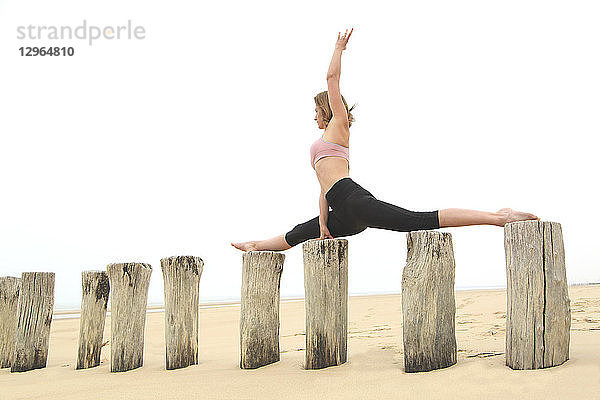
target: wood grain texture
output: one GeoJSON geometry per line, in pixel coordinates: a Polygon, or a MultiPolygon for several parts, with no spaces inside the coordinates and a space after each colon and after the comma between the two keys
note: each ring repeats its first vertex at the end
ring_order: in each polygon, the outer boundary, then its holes
{"type": "Polygon", "coordinates": [[[305,369],[317,369],[345,363],[347,359],[348,299],[348,241],[344,239],[312,239],[303,243],[306,333],[305,369]]]}
{"type": "Polygon", "coordinates": [[[78,354],[76,369],[82,369],[94,367],[100,365],[100,359],[106,316],[110,287],[108,275],[105,271],[82,271],[82,294],[80,328],[78,354]]]}
{"type": "Polygon", "coordinates": [[[53,312],[54,298],[55,274],[51,272],[23,272],[21,278],[21,289],[19,295],[17,311],[17,325],[15,337],[15,348],[13,362],[11,366],[11,372],[22,372],[46,367],[49,345],[50,330],[53,312]]]}
{"type": "Polygon", "coordinates": [[[420,372],[443,368],[456,364],[457,358],[457,350],[455,332],[455,298],[454,294],[455,266],[451,233],[432,231],[414,231],[407,233],[407,261],[403,272],[402,284],[403,335],[405,372],[420,372]]]}
{"type": "Polygon", "coordinates": [[[17,323],[17,313],[18,299],[21,285],[20,278],[14,277],[0,277],[0,368],[6,368],[11,366],[14,355],[15,343],[15,338],[17,323]]]}
{"type": "Polygon", "coordinates": [[[242,254],[242,277],[240,323],[240,368],[245,369],[257,368],[280,360],[279,333],[280,323],[279,319],[280,281],[285,257],[283,253],[271,251],[250,251],[242,254]]]}
{"type": "Polygon", "coordinates": [[[200,257],[188,256],[176,256],[161,259],[161,267],[164,281],[165,315],[166,370],[182,368],[198,363],[198,321],[199,299],[199,285],[204,263],[200,257]]]}
{"type": "Polygon", "coordinates": [[[152,268],[149,264],[139,263],[117,263],[107,265],[107,272],[109,277],[111,293],[111,338],[110,342],[111,350],[111,372],[123,372],[143,366],[144,336],[148,290],[152,268]]]}
{"type": "Polygon", "coordinates": [[[507,276],[506,361],[506,365],[514,369],[536,369],[554,366],[564,363],[569,357],[571,315],[566,274],[564,248],[561,225],[557,222],[539,221],[521,221],[507,224],[504,229],[507,276]]]}

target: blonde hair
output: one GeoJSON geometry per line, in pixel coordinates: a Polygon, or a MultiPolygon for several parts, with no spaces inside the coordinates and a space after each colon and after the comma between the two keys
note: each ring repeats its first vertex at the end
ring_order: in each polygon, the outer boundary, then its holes
{"type": "MultiPolygon", "coordinates": [[[[317,107],[319,107],[321,111],[325,125],[329,123],[333,116],[333,113],[330,107],[328,95],[328,91],[324,91],[317,94],[314,98],[317,107]]],[[[349,109],[345,99],[342,95],[341,97],[347,113],[349,126],[351,126],[353,121],[355,120],[351,112],[355,107],[357,105],[354,105],[349,109]]]]}

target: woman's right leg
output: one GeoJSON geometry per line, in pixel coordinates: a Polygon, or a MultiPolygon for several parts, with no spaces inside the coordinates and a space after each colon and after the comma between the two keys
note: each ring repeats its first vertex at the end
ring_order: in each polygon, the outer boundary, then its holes
{"type": "MultiPolygon", "coordinates": [[[[279,235],[269,239],[237,243],[231,243],[232,246],[244,251],[279,251],[286,250],[309,239],[315,239],[320,237],[319,215],[307,221],[297,225],[291,230],[285,234],[279,235]]],[[[341,221],[337,214],[331,210],[328,215],[327,227],[334,238],[355,235],[365,230],[368,226],[349,226],[341,221]]]]}
{"type": "Polygon", "coordinates": [[[261,251],[265,250],[276,251],[281,251],[286,250],[292,247],[286,242],[284,234],[268,239],[250,242],[253,244],[251,251],[261,251]]]}
{"type": "MultiPolygon", "coordinates": [[[[320,238],[320,234],[319,215],[303,223],[297,225],[291,230],[284,235],[284,241],[291,247],[310,239],[320,238]]],[[[349,225],[342,221],[339,215],[334,211],[330,211],[328,215],[327,227],[333,237],[335,238],[354,235],[366,230],[367,226],[353,225],[349,225]]]]}
{"type": "Polygon", "coordinates": [[[237,243],[231,242],[231,245],[242,251],[259,251],[263,250],[278,251],[286,250],[292,247],[286,242],[284,234],[268,239],[258,241],[238,242],[237,243]]]}

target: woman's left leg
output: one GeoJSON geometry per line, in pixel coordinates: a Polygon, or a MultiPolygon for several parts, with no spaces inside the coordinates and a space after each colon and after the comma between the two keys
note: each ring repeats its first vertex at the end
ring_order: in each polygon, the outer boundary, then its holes
{"type": "Polygon", "coordinates": [[[503,226],[509,222],[532,219],[538,219],[534,214],[518,212],[508,208],[502,209],[495,213],[482,211],[454,208],[422,212],[408,210],[380,200],[369,194],[365,194],[349,198],[346,210],[362,223],[370,227],[406,232],[418,230],[427,230],[448,227],[453,227],[473,225],[490,225],[503,226]]]}
{"type": "Polygon", "coordinates": [[[466,209],[452,208],[447,209],[438,210],[439,222],[440,227],[456,227],[474,225],[489,225],[504,226],[506,219],[505,215],[498,213],[489,212],[466,209]]]}
{"type": "Polygon", "coordinates": [[[356,221],[369,227],[383,229],[405,232],[420,230],[440,229],[438,211],[431,211],[421,212],[408,210],[390,203],[380,200],[369,194],[365,193],[357,196],[352,196],[347,199],[345,211],[352,216],[356,221]]]}
{"type": "Polygon", "coordinates": [[[439,210],[439,217],[440,227],[456,227],[474,225],[494,225],[503,227],[506,223],[525,220],[535,220],[539,218],[533,214],[513,210],[509,208],[505,208],[495,212],[489,212],[466,209],[452,208],[439,210]]]}

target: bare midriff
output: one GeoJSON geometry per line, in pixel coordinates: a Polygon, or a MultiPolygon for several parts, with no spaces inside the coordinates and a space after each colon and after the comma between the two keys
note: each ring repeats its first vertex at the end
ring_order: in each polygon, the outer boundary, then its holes
{"type": "Polygon", "coordinates": [[[315,169],[321,188],[322,192],[326,193],[333,185],[334,183],[343,178],[349,176],[349,169],[348,162],[344,157],[330,156],[325,156],[317,161],[315,165],[315,169]]]}

